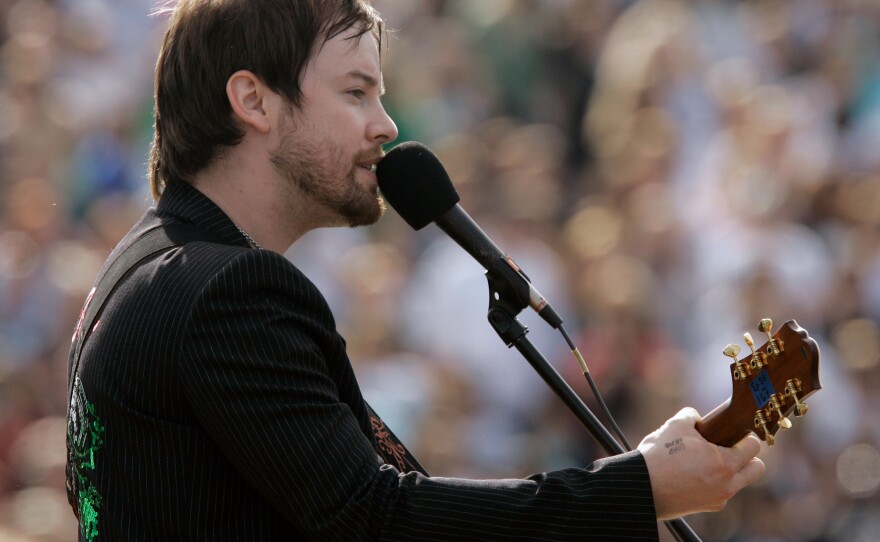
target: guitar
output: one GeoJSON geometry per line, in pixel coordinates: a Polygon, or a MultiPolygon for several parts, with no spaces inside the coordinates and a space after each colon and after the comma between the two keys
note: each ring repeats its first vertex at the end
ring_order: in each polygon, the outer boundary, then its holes
{"type": "Polygon", "coordinates": [[[762,319],[758,327],[759,331],[766,333],[768,341],[756,349],[750,333],[744,334],[745,340],[751,351],[748,356],[738,359],[741,348],[734,344],[728,345],[722,352],[735,361],[730,366],[733,389],[731,397],[702,418],[696,425],[697,431],[710,442],[727,447],[731,446],[753,431],[770,446],[774,445],[776,433],[781,429],[786,430],[792,426],[789,416],[793,412],[796,417],[804,416],[808,409],[804,399],[821,388],[819,377],[819,351],[817,343],[793,320],[784,323],[775,335],[771,335],[772,319],[762,319]]]}

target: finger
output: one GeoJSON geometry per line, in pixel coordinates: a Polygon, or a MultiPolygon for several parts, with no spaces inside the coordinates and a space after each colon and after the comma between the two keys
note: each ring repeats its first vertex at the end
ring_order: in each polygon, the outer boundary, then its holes
{"type": "Polygon", "coordinates": [[[754,433],[750,433],[745,437],[735,444],[732,448],[737,454],[744,458],[749,459],[758,455],[761,449],[761,441],[754,433]]]}
{"type": "Polygon", "coordinates": [[[700,421],[701,417],[697,410],[691,407],[685,407],[678,412],[672,419],[678,420],[687,421],[689,425],[693,425],[700,421]]]}
{"type": "Polygon", "coordinates": [[[748,461],[743,468],[738,471],[731,480],[735,493],[759,479],[763,474],[765,470],[765,464],[760,458],[754,457],[748,461]]]}
{"type": "Polygon", "coordinates": [[[749,434],[731,447],[731,450],[738,466],[742,468],[748,464],[751,460],[757,456],[761,449],[761,441],[755,434],[749,434]]]}

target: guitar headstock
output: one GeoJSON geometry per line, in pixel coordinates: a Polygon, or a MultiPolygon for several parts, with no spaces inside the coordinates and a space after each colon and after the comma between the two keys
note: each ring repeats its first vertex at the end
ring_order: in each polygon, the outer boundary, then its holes
{"type": "Polygon", "coordinates": [[[792,427],[789,415],[803,416],[808,410],[804,399],[821,387],[819,379],[819,349],[814,339],[793,320],[784,323],[776,334],[771,335],[772,321],[764,318],[757,329],[769,339],[757,349],[749,333],[745,333],[745,338],[750,351],[746,357],[738,358],[740,347],[728,344],[723,353],[734,360],[730,367],[733,390],[730,399],[705,416],[695,427],[709,441],[722,446],[731,446],[753,431],[763,440],[772,446],[777,432],[792,427]]]}

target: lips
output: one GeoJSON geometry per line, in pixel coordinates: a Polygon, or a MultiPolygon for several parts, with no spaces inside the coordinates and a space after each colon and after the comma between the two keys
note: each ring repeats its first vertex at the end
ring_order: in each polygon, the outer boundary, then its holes
{"type": "Polygon", "coordinates": [[[378,162],[379,163],[384,156],[384,152],[380,154],[371,154],[358,161],[357,162],[357,166],[366,170],[371,173],[375,174],[378,162]]]}
{"type": "Polygon", "coordinates": [[[385,154],[382,154],[372,154],[362,157],[365,159],[358,160],[356,164],[358,168],[366,171],[369,177],[371,184],[379,182],[376,176],[377,166],[385,154]]]}

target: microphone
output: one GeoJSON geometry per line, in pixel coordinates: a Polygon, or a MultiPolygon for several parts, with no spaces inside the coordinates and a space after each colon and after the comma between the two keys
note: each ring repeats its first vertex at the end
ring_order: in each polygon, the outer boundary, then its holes
{"type": "Polygon", "coordinates": [[[423,144],[416,142],[405,142],[390,150],[379,163],[377,169],[378,184],[384,198],[414,230],[420,230],[432,221],[488,271],[498,270],[500,265],[508,267],[527,288],[528,303],[553,329],[558,329],[562,320],[548,302],[530,282],[524,273],[483,231],[458,203],[460,199],[445,169],[436,155],[423,144]]]}

